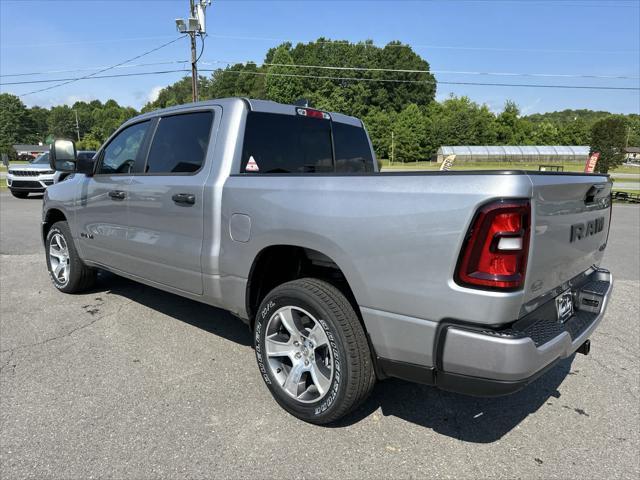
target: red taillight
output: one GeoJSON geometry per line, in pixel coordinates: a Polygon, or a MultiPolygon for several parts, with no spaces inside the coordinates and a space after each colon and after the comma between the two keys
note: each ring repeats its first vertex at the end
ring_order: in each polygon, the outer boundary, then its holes
{"type": "Polygon", "coordinates": [[[480,287],[504,290],[515,290],[523,286],[525,276],[530,233],[530,203],[526,200],[509,200],[495,202],[484,206],[479,210],[469,231],[459,259],[456,275],[457,282],[465,286],[480,287]]]}

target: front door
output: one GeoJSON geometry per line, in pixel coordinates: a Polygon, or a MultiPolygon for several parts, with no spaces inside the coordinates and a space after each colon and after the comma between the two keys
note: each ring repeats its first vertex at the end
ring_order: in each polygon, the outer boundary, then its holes
{"type": "Polygon", "coordinates": [[[128,189],[134,173],[143,168],[145,148],[150,130],[151,121],[146,121],[123,128],[98,154],[98,163],[94,176],[83,179],[79,197],[79,207],[76,214],[78,229],[79,243],[84,259],[122,271],[131,273],[129,256],[127,252],[128,219],[128,189]]]}
{"type": "Polygon", "coordinates": [[[143,173],[134,175],[128,189],[129,224],[127,249],[136,274],[148,280],[190,293],[203,294],[203,284],[201,258],[203,243],[204,193],[205,183],[209,170],[205,164],[212,130],[214,114],[212,109],[164,116],[159,119],[152,139],[143,173]]]}

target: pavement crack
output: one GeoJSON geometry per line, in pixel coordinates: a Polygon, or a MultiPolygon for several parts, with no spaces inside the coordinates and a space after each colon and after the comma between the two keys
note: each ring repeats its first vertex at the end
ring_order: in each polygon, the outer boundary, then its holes
{"type": "MultiPolygon", "coordinates": [[[[15,351],[9,350],[9,355],[6,362],[2,365],[0,367],[0,373],[2,373],[6,367],[7,368],[10,364],[12,359],[15,351]]],[[[15,366],[15,364],[11,366],[15,369],[16,364],[15,366]]]]}
{"type": "Polygon", "coordinates": [[[622,375],[617,371],[613,368],[612,368],[607,364],[603,362],[596,357],[593,357],[593,361],[603,369],[609,372],[613,376],[621,380],[622,385],[621,386],[621,390],[622,390],[636,400],[638,397],[637,393],[633,391],[628,389],[626,386],[627,381],[628,381],[626,377],[622,375]]]}
{"type": "MultiPolygon", "coordinates": [[[[111,313],[97,317],[86,323],[76,327],[63,334],[58,335],[35,343],[22,345],[12,348],[0,351],[0,354],[9,352],[10,354],[8,362],[13,357],[14,352],[35,347],[42,346],[54,341],[71,336],[75,333],[90,327],[97,322],[120,313],[124,307],[128,306],[134,300],[129,300],[118,307],[117,310],[111,313]]],[[[8,364],[3,366],[5,367],[9,364],[8,364]]],[[[0,371],[2,371],[1,367],[0,371]]]]}

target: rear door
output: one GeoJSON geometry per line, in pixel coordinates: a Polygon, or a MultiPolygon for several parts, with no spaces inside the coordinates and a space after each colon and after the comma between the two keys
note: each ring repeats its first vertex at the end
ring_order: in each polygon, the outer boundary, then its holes
{"type": "Polygon", "coordinates": [[[611,182],[606,176],[592,175],[582,175],[530,174],[533,187],[532,203],[533,227],[527,275],[525,301],[533,299],[575,277],[592,266],[600,264],[607,243],[611,210],[611,182]]]}
{"type": "Polygon", "coordinates": [[[203,290],[201,260],[203,237],[204,188],[210,165],[205,165],[214,123],[214,110],[208,109],[163,116],[159,118],[151,143],[143,172],[132,177],[129,187],[129,223],[127,243],[127,251],[135,274],[148,280],[194,294],[201,294],[203,290]]]}
{"type": "Polygon", "coordinates": [[[128,188],[133,175],[138,171],[142,171],[146,149],[149,139],[151,121],[144,121],[127,127],[116,134],[100,152],[96,172],[93,176],[84,178],[80,190],[79,207],[76,214],[79,236],[79,245],[85,259],[126,272],[131,272],[127,248],[128,208],[128,188]]]}

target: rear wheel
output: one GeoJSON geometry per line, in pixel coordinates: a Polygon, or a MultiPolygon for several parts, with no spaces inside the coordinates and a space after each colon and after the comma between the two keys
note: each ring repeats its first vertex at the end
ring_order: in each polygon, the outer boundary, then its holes
{"type": "Polygon", "coordinates": [[[15,197],[17,198],[24,199],[28,197],[28,192],[21,191],[11,190],[11,194],[15,197]]]}
{"type": "Polygon", "coordinates": [[[55,223],[50,229],[46,238],[46,257],[48,270],[52,281],[55,287],[59,290],[66,293],[75,293],[88,289],[94,284],[96,276],[96,271],[83,263],[78,254],[72,239],[69,227],[66,221],[61,221],[55,223]]]}
{"type": "Polygon", "coordinates": [[[256,319],[254,340],[257,360],[263,379],[277,402],[290,413],[299,418],[312,423],[323,424],[337,420],[358,406],[369,394],[375,382],[375,376],[370,352],[364,331],[352,306],[342,293],[329,283],[314,279],[301,279],[283,284],[269,293],[262,302],[256,319]]]}

